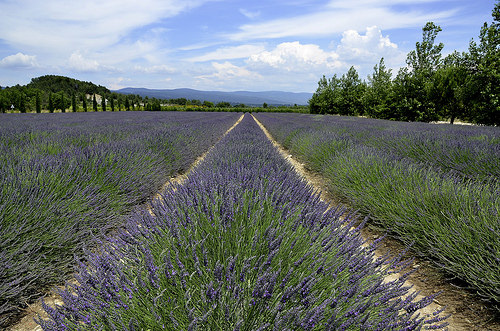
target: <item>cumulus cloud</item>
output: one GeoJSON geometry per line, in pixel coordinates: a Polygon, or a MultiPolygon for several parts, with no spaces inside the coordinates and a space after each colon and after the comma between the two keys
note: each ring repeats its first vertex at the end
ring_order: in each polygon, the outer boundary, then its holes
{"type": "Polygon", "coordinates": [[[243,45],[224,47],[219,48],[212,52],[207,53],[203,55],[194,57],[188,59],[188,61],[195,62],[201,62],[219,60],[225,60],[243,58],[247,58],[252,55],[261,52],[265,50],[264,45],[247,44],[249,45],[243,45]]]}
{"type": "Polygon", "coordinates": [[[354,30],[348,30],[343,33],[340,43],[337,47],[336,51],[340,58],[345,62],[356,67],[362,77],[372,74],[373,66],[379,62],[380,58],[384,58],[385,64],[395,72],[401,67],[405,65],[406,53],[398,48],[398,46],[390,40],[389,36],[383,36],[382,31],[376,26],[366,28],[365,34],[361,34],[354,30]]]}
{"type": "Polygon", "coordinates": [[[35,55],[27,55],[20,52],[19,53],[12,55],[7,56],[0,61],[0,66],[8,68],[19,69],[29,69],[39,67],[35,55]]]}
{"type": "Polygon", "coordinates": [[[70,55],[68,62],[69,67],[74,70],[80,72],[97,72],[101,70],[102,66],[95,60],[84,58],[82,54],[78,51],[76,51],[70,55]]]}
{"type": "Polygon", "coordinates": [[[252,55],[248,60],[248,64],[255,66],[268,66],[277,69],[288,71],[301,71],[315,69],[331,69],[341,67],[342,63],[338,59],[338,55],[334,52],[329,52],[322,50],[317,44],[302,44],[297,41],[292,42],[287,42],[279,44],[272,51],[263,51],[257,54],[252,55]]]}
{"type": "Polygon", "coordinates": [[[243,67],[237,66],[227,61],[221,63],[217,62],[212,62],[212,69],[210,74],[202,75],[197,76],[196,78],[201,81],[205,83],[210,83],[218,86],[225,85],[229,85],[237,83],[242,82],[261,79],[263,77],[261,75],[255,72],[250,71],[243,67]]]}
{"type": "Polygon", "coordinates": [[[373,59],[380,59],[380,57],[391,58],[404,56],[404,53],[398,49],[398,47],[395,43],[391,42],[389,36],[383,36],[381,30],[376,26],[366,27],[366,33],[363,35],[354,30],[348,30],[343,32],[340,44],[337,48],[337,53],[343,58],[355,60],[372,62],[373,59]]]}

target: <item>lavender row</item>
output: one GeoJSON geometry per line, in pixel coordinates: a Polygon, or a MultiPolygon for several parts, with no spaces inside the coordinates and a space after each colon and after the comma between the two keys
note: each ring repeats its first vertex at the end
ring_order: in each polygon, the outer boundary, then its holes
{"type": "Polygon", "coordinates": [[[442,312],[438,311],[428,318],[415,312],[431,303],[433,296],[418,300],[405,284],[408,273],[392,281],[383,281],[386,275],[405,269],[409,263],[400,256],[374,259],[375,245],[363,248],[358,228],[352,226],[360,221],[345,215],[345,210],[330,209],[277,152],[250,116],[246,115],[242,122],[222,140],[182,185],[172,185],[153,203],[152,210],[140,212],[130,218],[123,232],[108,239],[99,253],[91,253],[75,273],[78,284],[59,291],[65,304],[54,308],[44,306],[51,319],[38,321],[44,330],[162,330],[418,330],[424,326],[437,329],[446,325],[442,312]]]}
{"type": "Polygon", "coordinates": [[[412,162],[437,169],[444,172],[450,172],[466,178],[485,180],[500,178],[500,129],[496,127],[457,125],[438,125],[416,122],[412,123],[340,116],[330,116],[303,114],[263,114],[263,120],[274,122],[278,121],[282,127],[287,129],[275,130],[278,139],[286,144],[293,141],[293,132],[301,132],[302,137],[307,131],[307,135],[313,142],[326,143],[332,141],[348,141],[356,146],[360,145],[373,148],[379,152],[396,159],[407,159],[412,162]]]}
{"type": "Polygon", "coordinates": [[[144,203],[153,196],[172,175],[186,170],[196,157],[213,145],[238,118],[238,114],[177,113],[139,113],[122,112],[118,113],[52,114],[0,114],[0,326],[5,326],[15,320],[24,306],[38,297],[51,285],[62,282],[72,270],[74,254],[81,256],[84,243],[120,225],[124,216],[130,212],[134,206],[144,203]]]}
{"type": "Polygon", "coordinates": [[[287,116],[261,114],[257,116],[276,138],[313,169],[323,175],[331,192],[344,198],[357,208],[370,215],[373,221],[395,234],[405,243],[412,243],[415,252],[434,261],[438,267],[450,275],[467,282],[474,290],[498,307],[500,302],[500,198],[499,145],[500,129],[493,127],[462,127],[409,123],[390,123],[381,120],[328,116],[297,115],[291,114],[287,116]]]}

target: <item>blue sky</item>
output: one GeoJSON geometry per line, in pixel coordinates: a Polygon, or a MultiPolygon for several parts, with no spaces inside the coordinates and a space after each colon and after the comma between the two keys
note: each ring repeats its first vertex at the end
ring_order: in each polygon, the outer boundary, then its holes
{"type": "Polygon", "coordinates": [[[230,0],[87,0],[78,2],[58,0],[0,0],[0,86],[25,85],[34,77],[47,74],[63,75],[117,89],[123,87],[172,88],[189,88],[226,91],[245,90],[255,91],[278,90],[297,92],[314,92],[321,76],[341,75],[354,65],[362,78],[367,78],[382,56],[395,75],[405,63],[406,55],[422,37],[422,27],[430,20],[443,27],[436,40],[444,43],[443,56],[455,50],[466,51],[471,38],[477,40],[482,23],[492,21],[491,14],[495,2],[483,0],[378,0],[294,0],[252,1],[230,0]]]}

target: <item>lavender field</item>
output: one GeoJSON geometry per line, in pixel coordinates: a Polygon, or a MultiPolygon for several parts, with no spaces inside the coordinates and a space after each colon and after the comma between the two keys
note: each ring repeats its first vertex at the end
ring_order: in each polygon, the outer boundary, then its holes
{"type": "Polygon", "coordinates": [[[187,169],[195,159],[213,145],[240,116],[235,113],[145,113],[122,112],[116,113],[36,114],[0,114],[0,329],[16,319],[22,309],[39,297],[51,286],[65,282],[73,269],[75,256],[85,259],[83,249],[94,249],[93,241],[103,237],[108,231],[121,227],[125,219],[136,207],[149,201],[170,177],[187,169]]]}
{"type": "Polygon", "coordinates": [[[330,192],[370,217],[370,222],[388,231],[404,243],[412,246],[414,252],[434,262],[438,269],[445,271],[448,277],[461,280],[464,286],[470,288],[500,310],[500,131],[499,127],[459,126],[396,122],[363,118],[298,114],[257,114],[258,118],[277,140],[311,169],[324,177],[330,192]]]}
{"type": "MultiPolygon", "coordinates": [[[[448,314],[442,308],[429,315],[422,313],[439,293],[421,299],[407,283],[412,263],[401,254],[376,257],[375,252],[382,238],[369,245],[359,235],[364,221],[340,206],[332,208],[295,172],[248,113],[227,135],[223,135],[242,115],[237,113],[121,112],[117,113],[7,114],[0,116],[0,240],[0,322],[4,327],[14,322],[26,303],[37,300],[51,287],[72,279],[59,293],[63,306],[43,306],[49,317],[36,319],[44,330],[412,330],[446,328],[448,314]],[[198,156],[210,149],[208,155],[188,173],[186,181],[164,185],[174,175],[185,172],[198,156]]],[[[497,128],[472,128],[400,123],[348,117],[283,114],[255,114],[275,138],[325,178],[330,190],[367,216],[368,222],[385,227],[418,253],[436,262],[440,268],[466,281],[493,304],[498,303],[499,239],[499,137],[497,128]]]]}
{"type": "Polygon", "coordinates": [[[241,123],[222,139],[200,164],[190,173],[186,182],[168,187],[152,203],[151,210],[144,209],[130,216],[120,234],[106,238],[100,252],[91,254],[79,265],[76,275],[77,284],[60,291],[64,305],[54,308],[46,306],[50,319],[38,321],[44,330],[290,330],[418,330],[424,326],[437,329],[446,325],[444,314],[440,310],[424,318],[417,310],[430,304],[434,296],[416,300],[416,295],[405,284],[408,273],[392,281],[385,281],[384,277],[405,268],[408,264],[401,256],[374,258],[376,243],[365,248],[358,229],[351,227],[360,220],[344,216],[344,209],[329,208],[281,156],[248,113],[241,123]]]}

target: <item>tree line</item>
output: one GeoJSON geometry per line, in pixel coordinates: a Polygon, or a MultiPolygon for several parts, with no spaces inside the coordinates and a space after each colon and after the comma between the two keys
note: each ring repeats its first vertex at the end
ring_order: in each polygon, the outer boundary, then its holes
{"type": "Polygon", "coordinates": [[[406,62],[407,66],[400,69],[393,79],[391,69],[387,68],[382,57],[367,81],[361,80],[355,68],[351,67],[348,72],[339,77],[335,75],[329,79],[324,76],[319,80],[317,90],[309,101],[310,112],[317,114],[334,114],[360,116],[403,121],[420,121],[427,122],[441,120],[449,120],[451,124],[457,119],[479,124],[500,125],[500,2],[497,0],[492,13],[493,19],[492,24],[484,23],[480,31],[478,42],[471,40],[468,51],[460,53],[456,51],[443,58],[441,52],[444,47],[443,43],[436,44],[436,38],[442,28],[432,22],[428,22],[422,29],[422,41],[416,43],[416,48],[407,54],[406,62]]]}
{"type": "Polygon", "coordinates": [[[225,101],[215,102],[183,98],[161,99],[133,94],[125,94],[113,92],[102,86],[62,76],[46,75],[32,79],[30,83],[24,86],[17,85],[0,89],[0,113],[11,112],[19,112],[23,113],[30,112],[72,112],[105,111],[173,111],[177,110],[190,111],[194,110],[201,111],[205,110],[212,111],[248,111],[297,112],[308,112],[307,106],[272,106],[265,103],[260,107],[256,108],[241,104],[232,104],[225,101]]]}

